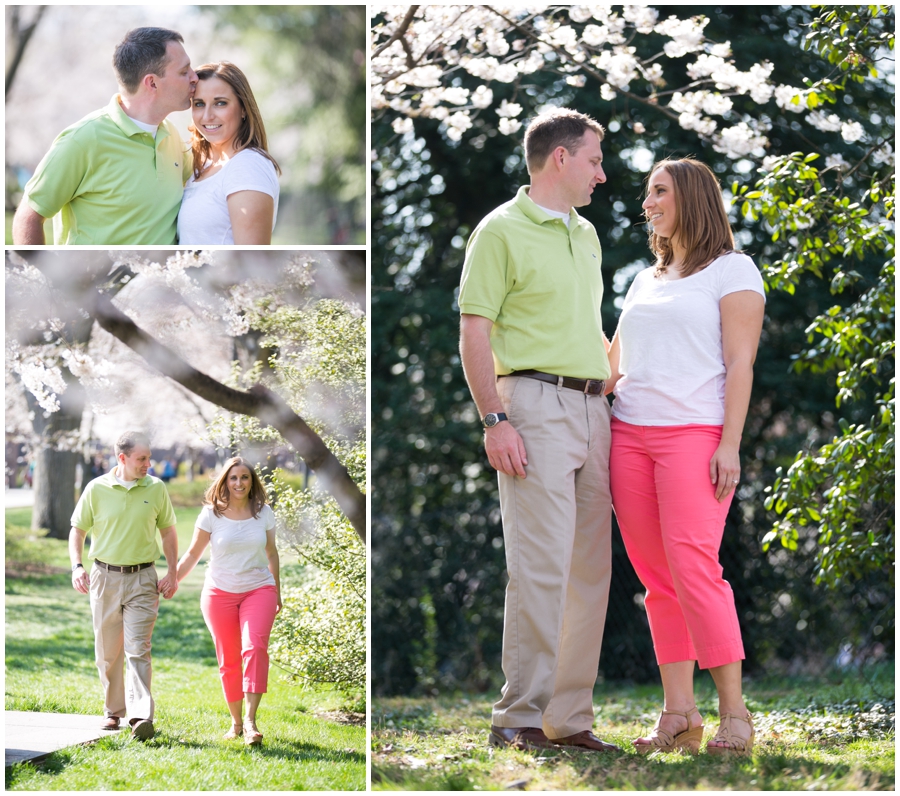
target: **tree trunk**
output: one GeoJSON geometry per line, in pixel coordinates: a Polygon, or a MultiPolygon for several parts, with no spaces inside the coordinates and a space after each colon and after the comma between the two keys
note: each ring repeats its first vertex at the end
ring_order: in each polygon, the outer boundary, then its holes
{"type": "MultiPolygon", "coordinates": [[[[44,419],[43,411],[29,393],[25,394],[34,413],[34,431],[42,436],[42,443],[35,452],[33,486],[34,500],[31,526],[33,530],[47,528],[51,538],[68,539],[71,517],[75,507],[75,491],[76,469],[80,456],[79,450],[59,449],[60,435],[77,434],[81,425],[83,406],[83,396],[80,385],[73,379],[60,401],[60,410],[44,419]]],[[[72,447],[64,443],[63,448],[72,447]]]]}

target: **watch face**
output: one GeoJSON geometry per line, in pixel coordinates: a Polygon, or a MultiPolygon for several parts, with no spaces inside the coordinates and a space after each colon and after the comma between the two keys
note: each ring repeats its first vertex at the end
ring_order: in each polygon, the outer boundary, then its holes
{"type": "Polygon", "coordinates": [[[485,427],[489,428],[495,426],[499,422],[498,417],[496,413],[490,413],[485,416],[483,422],[485,427]]]}

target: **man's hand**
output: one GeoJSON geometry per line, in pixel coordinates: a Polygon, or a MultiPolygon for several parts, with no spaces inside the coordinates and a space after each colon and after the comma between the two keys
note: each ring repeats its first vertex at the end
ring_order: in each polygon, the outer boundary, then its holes
{"type": "Polygon", "coordinates": [[[526,477],[527,456],[522,438],[508,421],[502,421],[493,427],[485,429],[485,447],[491,466],[500,472],[513,476],[526,477]]]}
{"type": "Polygon", "coordinates": [[[158,582],[158,591],[166,599],[171,599],[178,590],[178,582],[175,573],[170,571],[158,582]]]}
{"type": "Polygon", "coordinates": [[[89,578],[86,570],[82,567],[77,567],[72,573],[72,584],[74,589],[78,592],[84,594],[89,594],[89,578]]]}

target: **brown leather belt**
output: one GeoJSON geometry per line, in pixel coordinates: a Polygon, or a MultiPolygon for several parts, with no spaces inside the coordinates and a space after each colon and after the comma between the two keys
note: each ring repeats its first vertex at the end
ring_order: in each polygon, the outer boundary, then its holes
{"type": "Polygon", "coordinates": [[[94,563],[100,567],[109,571],[119,573],[132,574],[144,569],[148,568],[154,565],[154,562],[144,563],[136,565],[120,566],[110,565],[95,558],[94,563]]]}
{"type": "Polygon", "coordinates": [[[520,376],[530,378],[575,390],[590,395],[604,395],[606,382],[602,380],[583,379],[568,377],[563,377],[535,370],[521,370],[502,375],[507,376],[520,376]]]}

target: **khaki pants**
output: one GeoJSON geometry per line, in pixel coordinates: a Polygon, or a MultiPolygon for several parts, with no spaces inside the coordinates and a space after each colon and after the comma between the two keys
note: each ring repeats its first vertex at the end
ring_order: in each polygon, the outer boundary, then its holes
{"type": "Polygon", "coordinates": [[[151,638],[158,611],[157,573],[154,566],[132,573],[120,573],[108,571],[95,565],[91,572],[90,598],[95,638],[95,658],[105,696],[105,715],[131,719],[153,719],[155,706],[151,694],[151,638]]]}
{"type": "Polygon", "coordinates": [[[500,499],[509,578],[505,607],[502,662],[506,683],[493,711],[493,724],[503,727],[542,727],[549,738],[564,737],[593,728],[592,690],[596,681],[607,606],[611,567],[611,500],[609,486],[610,408],[607,399],[524,377],[499,378],[497,388],[510,421],[522,437],[528,460],[525,479],[499,473],[500,499]]]}

